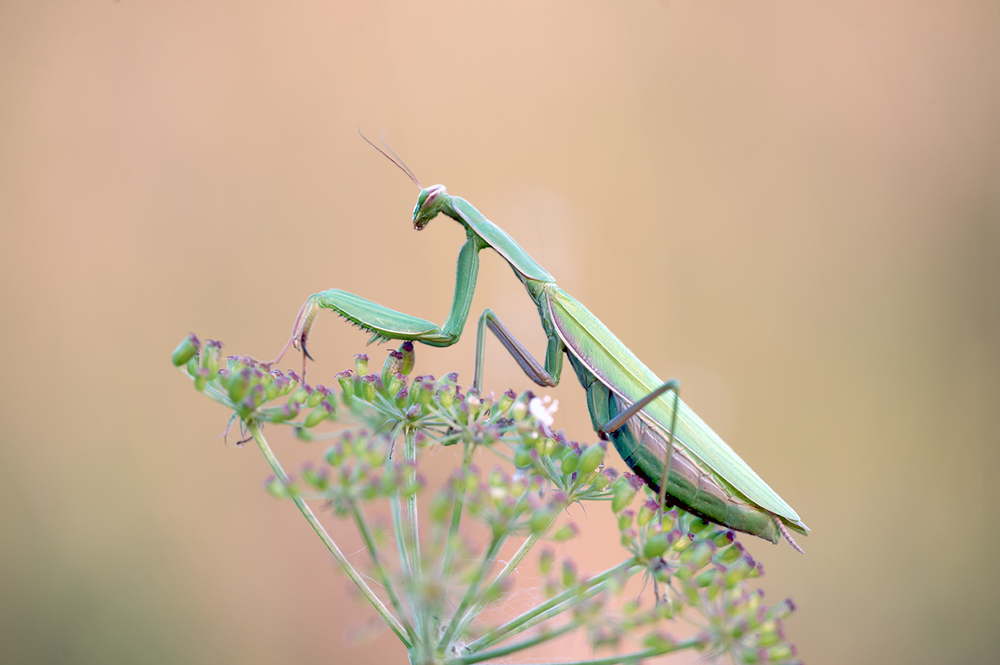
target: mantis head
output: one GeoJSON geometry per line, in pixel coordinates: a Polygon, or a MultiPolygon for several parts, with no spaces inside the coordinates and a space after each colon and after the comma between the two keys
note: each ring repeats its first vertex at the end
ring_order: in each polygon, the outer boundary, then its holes
{"type": "Polygon", "coordinates": [[[427,224],[432,219],[440,213],[444,204],[448,199],[447,191],[444,185],[437,184],[424,189],[420,193],[413,214],[413,222],[415,230],[422,230],[427,224]]]}

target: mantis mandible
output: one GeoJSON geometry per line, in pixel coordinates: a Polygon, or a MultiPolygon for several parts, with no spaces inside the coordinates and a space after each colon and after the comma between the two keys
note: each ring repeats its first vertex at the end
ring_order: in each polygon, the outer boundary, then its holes
{"type": "Polygon", "coordinates": [[[796,550],[801,551],[787,529],[806,535],[808,530],[794,510],[679,398],[677,380],[662,382],[592,313],[558,286],[554,278],[522,249],[510,236],[462,198],[450,195],[442,184],[424,188],[394,152],[392,157],[361,136],[411,177],[421,190],[412,217],[414,229],[421,230],[440,213],[462,224],[468,237],[458,256],[456,284],[450,313],[442,326],[388,308],[343,290],[331,289],[309,296],[297,316],[290,339],[274,363],[292,346],[309,358],[305,343],[320,308],[330,309],[373,335],[370,341],[407,340],[444,348],[458,342],[470,312],[479,266],[479,252],[491,247],[508,263],[536,306],[547,341],[544,363],[540,363],[512,334],[489,308],[482,313],[477,330],[474,387],[481,390],[487,329],[494,334],[531,380],[544,388],[559,384],[565,355],[585,390],[593,427],[602,438],[610,439],[627,465],[648,484],[659,491],[661,507],[668,501],[712,522],[777,543],[783,535],[796,550]]]}

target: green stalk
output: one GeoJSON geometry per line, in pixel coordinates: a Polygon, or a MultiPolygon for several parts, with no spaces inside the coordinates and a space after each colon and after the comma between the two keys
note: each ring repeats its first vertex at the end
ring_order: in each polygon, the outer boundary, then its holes
{"type": "MultiPolygon", "coordinates": [[[[458,632],[464,631],[486,605],[492,591],[500,585],[516,567],[527,553],[538,541],[543,534],[547,531],[558,516],[556,512],[544,529],[536,533],[532,533],[524,542],[515,554],[506,564],[488,588],[482,598],[473,605],[471,610],[461,617],[458,632]]],[[[459,617],[458,612],[455,617],[459,617]]]]}
{"type": "Polygon", "coordinates": [[[387,571],[380,560],[377,547],[366,519],[357,503],[352,503],[352,511],[356,525],[365,543],[376,571],[389,597],[390,601],[398,615],[400,622],[413,642],[417,641],[416,636],[406,617],[404,610],[387,571]]]}
{"type": "Polygon", "coordinates": [[[527,649],[558,637],[579,626],[578,621],[571,621],[565,625],[553,631],[542,631],[539,635],[508,646],[476,653],[466,656],[445,660],[443,665],[468,665],[490,659],[498,658],[527,649]]]}
{"type": "MultiPolygon", "coordinates": [[[[463,511],[466,492],[466,483],[463,479],[461,488],[455,498],[448,536],[442,559],[442,576],[446,585],[450,575],[451,565],[454,554],[454,543],[458,536],[458,532],[463,511]]],[[[462,474],[468,471],[472,457],[469,450],[466,446],[463,451],[462,474]]]]}
{"type": "Polygon", "coordinates": [[[442,651],[449,645],[456,634],[467,609],[470,605],[478,590],[493,564],[505,540],[502,536],[494,535],[487,551],[484,555],[482,564],[478,575],[475,581],[471,583],[444,633],[436,645],[436,650],[442,651]]]}
{"type": "Polygon", "coordinates": [[[599,586],[620,573],[627,573],[632,568],[641,569],[635,558],[631,558],[559,594],[518,616],[466,646],[466,651],[477,652],[498,643],[562,612],[564,608],[559,607],[565,603],[571,602],[588,594],[593,595],[600,591],[599,586]]]}
{"type": "MultiPolygon", "coordinates": [[[[676,644],[670,649],[664,650],[658,647],[653,647],[625,654],[620,654],[602,658],[568,661],[562,661],[537,663],[534,665],[617,665],[621,663],[638,663],[646,659],[686,649],[694,648],[700,646],[700,641],[696,639],[690,639],[676,644]]],[[[452,661],[445,661],[449,665],[452,661]]],[[[456,665],[460,662],[456,659],[456,665]]]]}
{"type": "MultiPolygon", "coordinates": [[[[419,536],[419,529],[416,492],[412,492],[407,497],[407,517],[409,529],[410,545],[409,550],[410,560],[411,585],[417,590],[422,589],[422,567],[419,536]]],[[[430,644],[431,639],[427,633],[429,621],[427,615],[427,609],[421,601],[421,595],[419,591],[412,594],[411,606],[417,630],[424,644],[430,644]]],[[[408,487],[415,483],[416,469],[416,449],[414,431],[407,427],[404,431],[404,456],[407,463],[408,473],[405,483],[408,487]]]]}
{"type": "MultiPolygon", "coordinates": [[[[325,530],[303,499],[292,491],[290,497],[331,554],[369,602],[407,648],[411,648],[411,642],[404,628],[369,587],[359,573],[350,563],[333,540],[325,530]]],[[[256,421],[251,420],[246,425],[273,472],[286,488],[290,486],[290,480],[264,438],[256,421]]]]}

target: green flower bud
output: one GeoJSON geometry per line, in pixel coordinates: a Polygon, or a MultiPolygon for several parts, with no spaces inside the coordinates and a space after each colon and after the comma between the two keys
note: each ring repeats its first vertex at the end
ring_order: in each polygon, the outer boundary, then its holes
{"type": "Polygon", "coordinates": [[[363,353],[355,354],[355,369],[357,377],[364,377],[368,372],[369,355],[363,353]]]}
{"type": "Polygon", "coordinates": [[[264,419],[276,424],[279,424],[288,420],[294,419],[298,414],[299,410],[298,404],[290,402],[284,405],[266,408],[260,411],[260,416],[264,419]]]}
{"type": "Polygon", "coordinates": [[[624,530],[631,527],[635,514],[633,510],[625,510],[618,514],[618,526],[619,530],[624,530]]]}
{"type": "Polygon", "coordinates": [[[506,414],[513,404],[517,396],[511,389],[507,389],[501,397],[498,407],[498,413],[502,414],[506,414]]]}
{"type": "Polygon", "coordinates": [[[778,619],[783,619],[788,617],[791,613],[795,612],[797,608],[794,602],[790,597],[772,607],[770,611],[771,615],[778,619]]]}
{"type": "Polygon", "coordinates": [[[531,466],[533,462],[531,451],[523,445],[519,445],[516,449],[514,457],[515,465],[520,468],[525,468],[531,466]]]}
{"type": "Polygon", "coordinates": [[[741,543],[735,541],[732,545],[722,550],[716,557],[718,563],[727,565],[736,561],[744,554],[744,549],[741,543]]]}
{"type": "Polygon", "coordinates": [[[721,582],[721,570],[713,568],[704,571],[697,575],[693,580],[693,585],[703,589],[712,585],[717,582],[721,582]]]}
{"type": "Polygon", "coordinates": [[[568,588],[577,584],[577,571],[573,561],[565,560],[562,565],[562,573],[561,580],[563,586],[568,588]]]}
{"type": "Polygon", "coordinates": [[[455,393],[453,388],[450,386],[446,386],[439,389],[436,396],[438,401],[443,408],[447,409],[451,407],[454,401],[454,397],[455,393]]]}
{"type": "Polygon", "coordinates": [[[370,403],[374,401],[381,382],[378,376],[372,374],[362,377],[362,395],[364,400],[370,403]]]}
{"type": "Polygon", "coordinates": [[[768,662],[776,663],[789,660],[797,655],[796,645],[784,643],[786,644],[780,644],[769,649],[767,651],[768,662]]]}
{"type": "Polygon", "coordinates": [[[179,367],[186,364],[192,358],[197,355],[200,349],[200,342],[194,333],[189,333],[177,346],[172,353],[171,359],[173,364],[179,367]]]}
{"type": "Polygon", "coordinates": [[[443,376],[437,381],[436,386],[437,389],[440,389],[446,386],[453,386],[457,384],[458,378],[458,373],[453,372],[447,374],[443,376]]]}
{"type": "Polygon", "coordinates": [[[344,370],[335,376],[342,390],[345,400],[346,400],[354,396],[354,384],[351,370],[344,370]]]}
{"type": "Polygon", "coordinates": [[[603,462],[607,444],[602,441],[592,445],[585,450],[581,456],[578,469],[581,476],[585,477],[596,471],[603,462]]]}
{"type": "Polygon", "coordinates": [[[312,408],[317,406],[329,396],[330,392],[325,386],[317,385],[309,395],[305,402],[304,406],[308,408],[312,408]]]}
{"type": "Polygon", "coordinates": [[[708,543],[702,541],[683,552],[680,558],[680,561],[695,570],[701,569],[711,561],[713,551],[712,546],[708,543]]]}
{"type": "Polygon", "coordinates": [[[477,393],[470,390],[465,399],[465,404],[468,410],[468,422],[474,421],[477,417],[481,409],[482,402],[477,393]]]}
{"type": "Polygon", "coordinates": [[[666,551],[669,545],[667,533],[658,532],[649,535],[647,538],[643,548],[643,555],[645,558],[652,559],[662,556],[666,551]]]}
{"type": "Polygon", "coordinates": [[[552,535],[553,540],[556,542],[564,542],[578,535],[579,529],[575,523],[570,522],[557,529],[552,535]]]}
{"type": "Polygon", "coordinates": [[[539,559],[539,569],[542,575],[548,575],[554,562],[554,554],[552,550],[548,549],[544,549],[540,554],[539,559]]]}
{"type": "Polygon", "coordinates": [[[217,375],[220,365],[222,343],[216,340],[207,340],[202,354],[201,361],[202,367],[206,368],[212,376],[217,375]]]}
{"type": "Polygon", "coordinates": [[[321,491],[327,489],[329,482],[328,474],[326,469],[318,469],[309,462],[301,469],[301,477],[309,486],[316,490],[321,491]]]}
{"type": "Polygon", "coordinates": [[[288,380],[288,384],[284,386],[278,397],[290,394],[298,387],[302,380],[295,371],[288,371],[286,377],[288,380]]]}
{"type": "Polygon", "coordinates": [[[731,530],[719,532],[713,539],[712,542],[718,547],[725,547],[731,545],[736,539],[735,533],[731,530]]]}
{"type": "Polygon", "coordinates": [[[415,400],[424,406],[429,406],[433,403],[435,386],[433,377],[428,377],[423,380],[415,383],[415,385],[419,385],[419,393],[416,395],[415,400]]]}
{"type": "MultiPolygon", "coordinates": [[[[382,368],[381,378],[383,385],[388,386],[394,374],[400,373],[403,365],[403,354],[398,351],[389,351],[388,356],[382,368]]],[[[395,391],[390,390],[390,394],[394,394],[398,389],[395,391]]]]}
{"type": "Polygon", "coordinates": [[[639,511],[637,519],[637,524],[641,527],[649,523],[659,510],[659,506],[657,502],[649,500],[642,505],[639,511]]]}
{"type": "Polygon", "coordinates": [[[389,377],[388,381],[383,380],[386,390],[389,395],[397,395],[405,386],[405,377],[400,372],[396,372],[389,377]]]}
{"type": "Polygon", "coordinates": [[[239,403],[248,393],[250,388],[252,372],[249,368],[246,367],[234,373],[229,380],[227,388],[230,399],[235,403],[239,403]]]}
{"type": "Polygon", "coordinates": [[[758,639],[758,646],[764,648],[770,647],[778,644],[782,642],[783,638],[774,622],[767,622],[761,626],[758,639]]]}
{"type": "Polygon", "coordinates": [[[287,487],[275,476],[271,476],[265,481],[264,486],[265,490],[273,497],[277,499],[286,499],[291,497],[291,493],[287,487]]]}
{"type": "Polygon", "coordinates": [[[415,365],[415,354],[413,342],[407,340],[402,343],[398,350],[402,355],[402,367],[399,371],[405,376],[409,376],[415,365]]]}
{"type": "Polygon", "coordinates": [[[710,525],[710,523],[703,519],[699,518],[694,520],[693,520],[691,524],[687,530],[691,533],[698,534],[710,525]]]}
{"type": "Polygon", "coordinates": [[[298,408],[307,404],[310,397],[314,391],[312,387],[306,383],[302,383],[296,391],[291,396],[288,401],[289,404],[295,404],[298,408]]]}
{"type": "Polygon", "coordinates": [[[731,588],[748,577],[755,568],[753,560],[749,555],[745,555],[732,564],[726,571],[725,576],[725,584],[727,588],[731,588]]]}
{"type": "Polygon", "coordinates": [[[569,478],[578,468],[581,455],[580,451],[576,448],[568,446],[562,457],[560,465],[560,470],[564,477],[569,478]]]}
{"type": "Polygon", "coordinates": [[[340,466],[346,458],[345,447],[341,441],[328,448],[324,456],[327,463],[332,467],[340,466]]]}
{"type": "Polygon", "coordinates": [[[636,495],[639,487],[642,481],[635,476],[628,474],[623,474],[623,476],[616,481],[612,488],[612,508],[613,512],[618,513],[630,504],[636,495]]]}
{"type": "Polygon", "coordinates": [[[527,403],[520,401],[516,401],[511,408],[509,412],[511,418],[518,422],[523,422],[528,413],[528,408],[527,403]]]}
{"type": "Polygon", "coordinates": [[[614,481],[617,472],[607,467],[594,481],[594,488],[598,491],[603,491],[610,487],[614,481]]]}
{"type": "Polygon", "coordinates": [[[543,533],[551,523],[554,516],[554,512],[548,509],[549,508],[542,507],[533,512],[529,523],[532,534],[543,533]]]}
{"type": "Polygon", "coordinates": [[[333,418],[333,410],[328,402],[324,401],[314,408],[306,417],[303,424],[307,428],[311,428],[328,419],[333,418]]]}
{"type": "Polygon", "coordinates": [[[673,544],[673,550],[676,552],[682,552],[690,547],[694,541],[694,536],[691,534],[686,534],[677,539],[673,544]]]}
{"type": "Polygon", "coordinates": [[[203,367],[198,369],[195,374],[194,385],[198,391],[203,391],[212,375],[210,371],[206,368],[203,367]]]}

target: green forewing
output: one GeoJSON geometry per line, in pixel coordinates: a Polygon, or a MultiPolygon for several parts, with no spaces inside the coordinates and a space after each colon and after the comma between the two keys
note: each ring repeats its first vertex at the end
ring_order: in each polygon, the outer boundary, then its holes
{"type": "MultiPolygon", "coordinates": [[[[546,287],[550,313],[560,336],[571,352],[578,356],[604,384],[631,402],[641,399],[664,383],[651,371],[587,309],[561,289],[553,284],[546,287]]],[[[691,453],[753,503],[770,512],[794,522],[800,522],[797,513],[778,495],[713,431],[684,403],[680,401],[675,439],[691,453]]],[[[669,428],[672,415],[672,397],[663,396],[651,402],[643,412],[665,429],[669,428]]]]}

